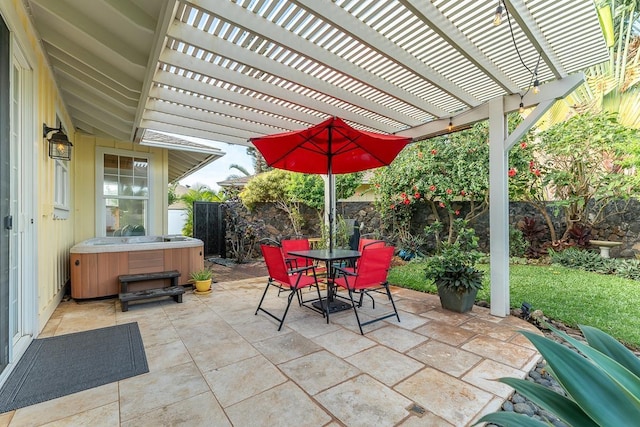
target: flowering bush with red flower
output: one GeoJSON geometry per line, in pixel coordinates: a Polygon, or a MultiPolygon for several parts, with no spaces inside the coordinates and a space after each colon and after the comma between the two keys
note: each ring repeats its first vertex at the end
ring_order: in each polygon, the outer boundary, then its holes
{"type": "MultiPolygon", "coordinates": [[[[528,164],[521,166],[515,180],[510,178],[510,185],[518,190],[517,196],[533,205],[544,218],[550,231],[552,242],[569,238],[569,231],[577,224],[594,228],[602,221],[607,211],[604,207],[615,200],[624,200],[637,193],[640,188],[640,176],[630,172],[640,164],[640,137],[638,131],[621,125],[615,115],[606,113],[583,113],[572,117],[566,121],[558,124],[539,134],[528,164]],[[565,229],[563,235],[558,234],[547,210],[548,206],[554,206],[564,214],[565,229]]],[[[622,203],[617,209],[623,208],[622,203]]]]}
{"type": "Polygon", "coordinates": [[[480,124],[469,130],[451,135],[413,144],[407,147],[389,167],[377,169],[372,180],[379,200],[378,206],[384,223],[392,235],[400,229],[406,229],[418,204],[427,204],[432,212],[453,218],[460,210],[462,201],[472,202],[472,209],[466,217],[472,217],[486,210],[486,194],[488,190],[488,146],[485,142],[487,130],[486,125],[480,124]],[[424,152],[432,153],[431,157],[422,157],[424,152]],[[392,204],[396,207],[392,212],[387,208],[392,204]]]}
{"type": "MultiPolygon", "coordinates": [[[[447,218],[450,224],[456,217],[471,220],[487,210],[488,202],[489,150],[488,142],[488,128],[486,123],[477,123],[471,129],[413,144],[405,148],[389,167],[377,169],[372,180],[379,202],[378,209],[383,219],[383,226],[387,227],[392,235],[401,228],[406,229],[418,205],[425,203],[437,222],[447,218]],[[468,203],[469,209],[462,210],[463,202],[468,203]],[[392,212],[387,207],[392,204],[396,207],[392,212]],[[423,157],[424,152],[433,154],[423,157]]],[[[518,152],[512,161],[514,170],[527,170],[531,152],[528,141],[512,150],[518,152]]],[[[509,126],[514,129],[515,124],[509,126]]]]}

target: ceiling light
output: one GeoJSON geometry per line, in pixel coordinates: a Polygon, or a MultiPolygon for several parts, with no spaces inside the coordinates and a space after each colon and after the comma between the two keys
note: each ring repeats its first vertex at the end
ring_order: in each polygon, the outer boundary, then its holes
{"type": "Polygon", "coordinates": [[[536,79],[535,78],[533,85],[533,92],[534,94],[538,94],[540,91],[539,85],[540,87],[540,85],[538,80],[536,79]]]}
{"type": "Polygon", "coordinates": [[[521,95],[521,101],[519,105],[519,113],[524,113],[524,108],[523,99],[521,95]]]}
{"type": "Polygon", "coordinates": [[[499,0],[499,3],[496,9],[496,10],[493,21],[494,26],[497,26],[501,24],[502,20],[502,16],[503,8],[501,3],[499,0]]]}

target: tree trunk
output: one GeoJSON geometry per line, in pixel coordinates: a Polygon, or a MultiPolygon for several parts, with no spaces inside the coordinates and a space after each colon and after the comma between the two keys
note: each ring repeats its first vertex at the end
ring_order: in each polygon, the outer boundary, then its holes
{"type": "Polygon", "coordinates": [[[551,218],[546,209],[546,206],[544,205],[541,206],[536,203],[528,202],[533,205],[535,209],[539,211],[543,217],[548,227],[550,233],[550,237],[552,242],[557,242],[557,236],[556,231],[551,218]]]}

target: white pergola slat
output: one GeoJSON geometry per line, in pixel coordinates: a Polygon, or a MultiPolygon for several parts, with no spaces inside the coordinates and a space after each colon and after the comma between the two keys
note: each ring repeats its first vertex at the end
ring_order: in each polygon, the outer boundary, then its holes
{"type": "MultiPolygon", "coordinates": [[[[436,122],[444,131],[449,119],[481,106],[494,97],[525,93],[533,81],[531,71],[536,69],[540,84],[562,78],[608,58],[592,0],[505,0],[515,40],[524,63],[519,59],[506,21],[496,28],[491,24],[497,0],[230,0],[157,1],[79,0],[26,0],[63,93],[88,92],[119,108],[134,106],[136,111],[118,127],[118,134],[127,133],[137,142],[146,128],[142,124],[147,103],[161,99],[162,94],[171,94],[169,102],[211,111],[224,102],[224,112],[213,116],[213,121],[236,117],[238,121],[262,123],[266,132],[301,129],[334,114],[363,129],[396,133],[436,122]],[[179,90],[158,93],[156,86],[179,90]],[[211,107],[203,108],[201,100],[213,101],[211,107]]],[[[93,129],[103,120],[97,109],[82,121],[93,129]]],[[[213,131],[207,139],[221,136],[213,131]]]]}

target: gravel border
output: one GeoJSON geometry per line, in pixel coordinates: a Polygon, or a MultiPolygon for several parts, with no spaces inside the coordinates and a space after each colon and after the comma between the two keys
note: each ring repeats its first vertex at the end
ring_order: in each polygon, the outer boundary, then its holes
{"type": "MultiPolygon", "coordinates": [[[[514,412],[526,415],[540,421],[549,423],[555,427],[570,427],[552,413],[543,409],[518,392],[514,392],[510,398],[504,402],[501,407],[501,411],[508,412],[514,412]]],[[[546,337],[554,340],[575,351],[575,348],[554,334],[547,328],[542,325],[549,324],[576,339],[586,343],[586,342],[580,330],[568,327],[561,323],[546,318],[540,310],[533,311],[529,316],[525,316],[520,308],[511,311],[511,315],[522,318],[528,321],[538,328],[546,337]]],[[[536,365],[527,375],[526,380],[537,383],[554,391],[563,396],[567,396],[566,392],[554,378],[548,373],[546,361],[540,360],[536,365]]],[[[496,425],[488,422],[485,427],[499,427],[496,425]]],[[[640,352],[630,349],[637,357],[640,357],[640,352]]]]}

